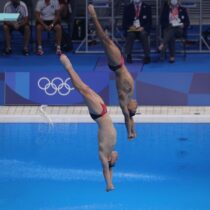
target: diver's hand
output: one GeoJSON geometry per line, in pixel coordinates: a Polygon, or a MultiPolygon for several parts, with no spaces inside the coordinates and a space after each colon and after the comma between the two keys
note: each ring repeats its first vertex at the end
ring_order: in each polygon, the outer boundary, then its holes
{"type": "Polygon", "coordinates": [[[109,186],[107,186],[106,191],[107,192],[113,191],[115,189],[113,185],[109,186]]]}
{"type": "Polygon", "coordinates": [[[137,137],[137,134],[135,132],[128,135],[128,140],[130,141],[137,137]]]}

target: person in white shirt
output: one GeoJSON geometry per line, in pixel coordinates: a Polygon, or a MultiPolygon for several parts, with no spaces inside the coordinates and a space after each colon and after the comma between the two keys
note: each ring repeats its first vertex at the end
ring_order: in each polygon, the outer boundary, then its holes
{"type": "Polygon", "coordinates": [[[38,0],[35,11],[36,22],[36,26],[37,46],[38,44],[37,50],[37,54],[39,55],[43,55],[44,53],[42,46],[42,33],[44,30],[49,31],[55,31],[56,37],[56,52],[57,54],[61,54],[61,47],[62,31],[60,21],[60,8],[58,0],[38,0]]]}
{"type": "Polygon", "coordinates": [[[19,13],[19,15],[18,20],[13,22],[9,21],[5,21],[3,24],[4,35],[5,39],[5,47],[3,53],[6,55],[8,55],[12,53],[11,40],[11,34],[14,30],[18,31],[23,34],[24,41],[23,52],[24,55],[29,55],[29,50],[28,45],[29,47],[30,34],[30,30],[28,14],[28,10],[26,5],[23,1],[17,0],[10,0],[5,4],[3,12],[6,13],[19,13]]]}

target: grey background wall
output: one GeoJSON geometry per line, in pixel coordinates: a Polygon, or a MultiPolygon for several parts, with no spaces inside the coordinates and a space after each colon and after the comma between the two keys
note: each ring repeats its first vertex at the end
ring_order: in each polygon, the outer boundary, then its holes
{"type": "Polygon", "coordinates": [[[4,5],[7,1],[8,0],[0,0],[0,12],[3,12],[3,9],[4,5]]]}

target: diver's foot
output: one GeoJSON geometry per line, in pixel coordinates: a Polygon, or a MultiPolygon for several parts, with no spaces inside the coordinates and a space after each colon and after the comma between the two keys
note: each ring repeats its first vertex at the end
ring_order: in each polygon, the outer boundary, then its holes
{"type": "Polygon", "coordinates": [[[90,15],[92,18],[96,18],[97,16],[95,9],[93,5],[94,4],[89,4],[88,7],[88,11],[90,15]]]}
{"type": "Polygon", "coordinates": [[[65,67],[66,68],[70,67],[71,69],[72,67],[72,65],[70,61],[66,55],[65,54],[61,54],[60,56],[60,60],[61,62],[65,67]]]}

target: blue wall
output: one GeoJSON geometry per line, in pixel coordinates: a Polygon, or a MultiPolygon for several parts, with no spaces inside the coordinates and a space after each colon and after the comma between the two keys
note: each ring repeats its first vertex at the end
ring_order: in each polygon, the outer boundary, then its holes
{"type": "MultiPolygon", "coordinates": [[[[142,65],[140,61],[136,61],[132,64],[126,66],[135,80],[135,91],[134,96],[138,101],[139,105],[183,105],[198,105],[210,105],[210,64],[209,55],[200,55],[187,55],[187,59],[184,61],[182,56],[177,56],[176,63],[170,64],[167,62],[155,62],[156,57],[153,55],[151,64],[147,65],[142,65]]],[[[14,56],[1,58],[0,83],[0,103],[8,105],[42,104],[57,105],[79,105],[84,104],[83,98],[74,88],[68,75],[59,61],[57,55],[45,55],[41,57],[35,56],[23,57],[25,56],[12,55],[14,56]]],[[[70,54],[69,56],[73,64],[74,68],[78,73],[83,81],[86,83],[102,97],[108,105],[118,105],[118,99],[115,82],[115,74],[109,70],[107,66],[107,61],[104,55],[74,55],[70,54]]]]}
{"type": "MultiPolygon", "coordinates": [[[[135,78],[135,97],[138,101],[139,105],[210,105],[210,73],[147,73],[141,72],[137,74],[131,73],[135,78]]],[[[0,81],[0,87],[1,105],[3,102],[3,96],[6,96],[5,104],[9,105],[20,104],[38,104],[61,105],[75,105],[84,104],[83,99],[77,90],[75,90],[67,74],[65,73],[34,73],[22,72],[14,73],[6,73],[6,81],[5,79],[6,92],[3,91],[4,83],[0,81]]],[[[98,73],[100,72],[92,72],[90,73],[84,73],[80,74],[81,78],[93,89],[102,96],[102,97],[108,105],[118,105],[118,97],[117,95],[114,76],[108,72],[98,73]]]]}

